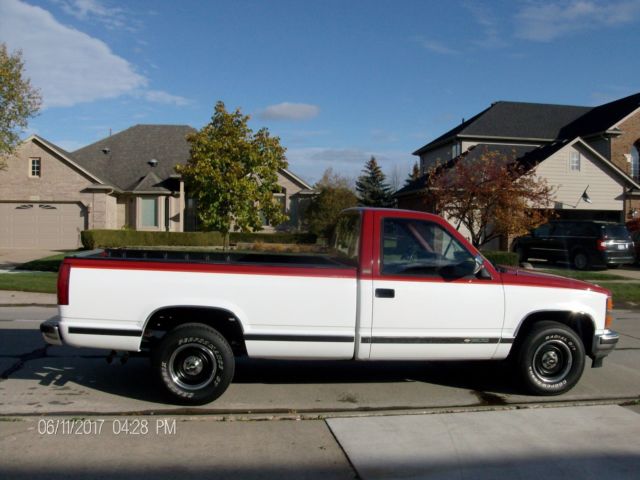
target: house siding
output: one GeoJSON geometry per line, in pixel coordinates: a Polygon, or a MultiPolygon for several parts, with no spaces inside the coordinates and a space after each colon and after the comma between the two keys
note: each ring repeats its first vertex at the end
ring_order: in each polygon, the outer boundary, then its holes
{"type": "Polygon", "coordinates": [[[624,206],[624,187],[609,168],[603,166],[585,149],[569,145],[549,157],[536,168],[536,173],[538,177],[546,179],[547,183],[556,188],[554,198],[555,202],[559,203],[558,209],[574,209],[574,204],[576,210],[595,210],[622,211],[624,206]],[[578,151],[581,155],[580,171],[570,171],[570,159],[572,151],[578,151]],[[581,196],[587,187],[592,204],[582,201],[581,196]]]}
{"type": "Polygon", "coordinates": [[[444,162],[451,160],[451,151],[454,141],[442,146],[429,151],[424,153],[420,155],[420,163],[421,173],[425,173],[429,169],[435,165],[444,162]]]}

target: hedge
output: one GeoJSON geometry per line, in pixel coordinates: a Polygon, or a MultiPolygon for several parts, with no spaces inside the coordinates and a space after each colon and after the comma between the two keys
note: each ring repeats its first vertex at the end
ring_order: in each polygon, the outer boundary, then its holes
{"type": "MultiPolygon", "coordinates": [[[[129,230],[87,230],[80,233],[84,249],[107,248],[165,246],[183,246],[192,247],[223,246],[223,235],[218,232],[152,232],[129,230]]],[[[259,242],[266,243],[279,243],[302,244],[316,243],[316,236],[311,234],[289,233],[230,233],[230,243],[255,243],[259,242]]]]}
{"type": "Polygon", "coordinates": [[[519,266],[518,256],[515,252],[501,251],[482,251],[481,253],[494,265],[519,266]]]}

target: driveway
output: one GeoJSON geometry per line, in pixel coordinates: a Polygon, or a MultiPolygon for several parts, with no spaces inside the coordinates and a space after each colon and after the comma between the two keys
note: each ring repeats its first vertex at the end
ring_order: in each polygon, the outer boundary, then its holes
{"type": "Polygon", "coordinates": [[[57,251],[38,249],[4,249],[0,248],[0,270],[14,268],[18,265],[34,260],[59,253],[61,251],[57,251]]]}

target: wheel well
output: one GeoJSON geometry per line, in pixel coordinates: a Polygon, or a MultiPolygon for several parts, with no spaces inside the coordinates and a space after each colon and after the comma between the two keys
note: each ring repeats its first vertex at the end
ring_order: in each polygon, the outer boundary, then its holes
{"type": "Polygon", "coordinates": [[[516,333],[514,351],[523,340],[536,322],[543,321],[555,321],[562,324],[574,330],[581,339],[585,348],[585,352],[590,356],[592,353],[592,346],[595,329],[594,324],[590,316],[584,313],[577,313],[565,311],[546,311],[544,312],[537,312],[530,315],[522,322],[516,333]]]}
{"type": "Polygon", "coordinates": [[[214,328],[228,341],[235,355],[243,355],[247,353],[242,326],[236,316],[228,310],[216,308],[194,307],[168,307],[154,312],[147,322],[144,332],[142,350],[149,350],[168,332],[180,325],[187,323],[200,323],[214,328]]]}

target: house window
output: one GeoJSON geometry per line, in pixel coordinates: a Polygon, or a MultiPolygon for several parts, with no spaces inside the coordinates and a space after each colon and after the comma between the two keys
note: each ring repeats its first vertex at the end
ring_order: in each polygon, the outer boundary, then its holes
{"type": "Polygon", "coordinates": [[[570,157],[570,170],[573,171],[580,171],[581,169],[581,157],[580,153],[576,151],[572,151],[570,157]]]}
{"type": "Polygon", "coordinates": [[[633,179],[638,180],[640,176],[640,155],[638,143],[632,146],[631,153],[631,175],[633,179]]]}
{"type": "Polygon", "coordinates": [[[457,142],[453,144],[451,148],[451,157],[452,159],[457,157],[460,155],[461,151],[461,146],[459,142],[457,142]]]}
{"type": "Polygon", "coordinates": [[[30,176],[33,177],[41,177],[41,159],[39,158],[31,158],[30,161],[30,176]]]}
{"type": "Polygon", "coordinates": [[[141,223],[142,227],[158,227],[158,206],[156,198],[152,197],[152,198],[140,198],[141,206],[141,223]]]}

